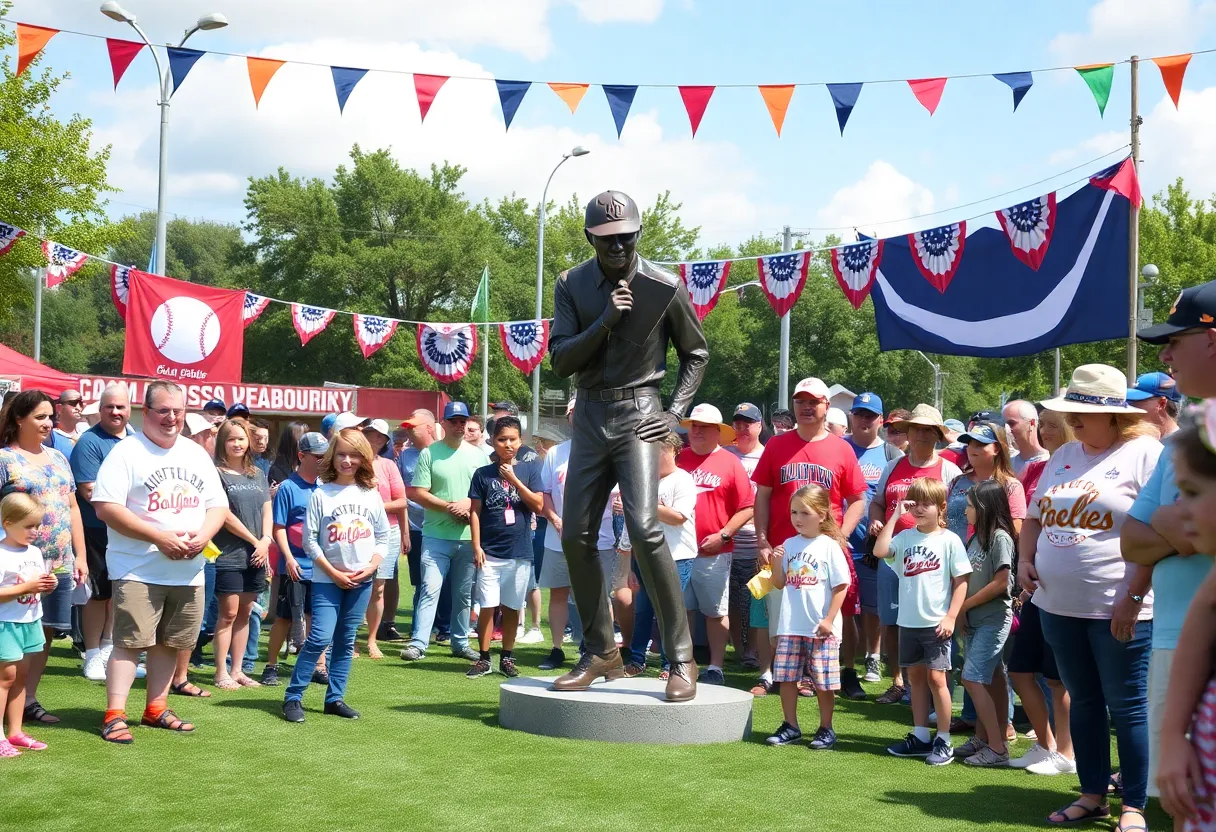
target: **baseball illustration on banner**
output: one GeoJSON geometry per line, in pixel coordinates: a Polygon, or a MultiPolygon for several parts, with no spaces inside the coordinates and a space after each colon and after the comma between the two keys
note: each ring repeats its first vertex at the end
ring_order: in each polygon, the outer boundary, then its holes
{"type": "Polygon", "coordinates": [[[193,364],[208,358],[218,344],[222,332],[219,319],[207,304],[195,298],[180,296],[171,298],[157,307],[150,322],[150,332],[154,343],[163,356],[174,363],[193,364]]]}

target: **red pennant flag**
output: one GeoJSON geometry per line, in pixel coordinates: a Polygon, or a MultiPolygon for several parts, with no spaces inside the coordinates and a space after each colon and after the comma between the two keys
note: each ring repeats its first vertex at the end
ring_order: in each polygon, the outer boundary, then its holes
{"type": "Polygon", "coordinates": [[[421,118],[424,121],[437,94],[449,77],[415,73],[413,77],[421,118]]]}
{"type": "Polygon", "coordinates": [[[246,293],[242,290],[219,289],[130,270],[123,370],[125,375],[168,379],[179,382],[241,383],[244,329],[241,315],[246,293]]]}
{"type": "Polygon", "coordinates": [[[679,91],[689,117],[694,138],[710,99],[715,89],[715,86],[679,86],[679,91]]]}
{"type": "Polygon", "coordinates": [[[107,38],[106,43],[112,68],[113,79],[115,89],[130,64],[136,56],[144,47],[145,43],[117,39],[107,38]]]}
{"type": "Polygon", "coordinates": [[[1159,68],[1163,82],[1174,104],[1178,107],[1184,75],[1192,55],[1188,53],[1178,55],[1154,58],[1152,60],[1159,68]]]}
{"type": "Polygon", "coordinates": [[[18,64],[15,76],[20,76],[41,51],[53,36],[57,34],[60,30],[21,23],[17,23],[18,64]]]}
{"type": "Polygon", "coordinates": [[[908,80],[908,84],[919,102],[927,109],[931,116],[934,114],[942,96],[947,79],[942,77],[924,79],[908,80]]]}

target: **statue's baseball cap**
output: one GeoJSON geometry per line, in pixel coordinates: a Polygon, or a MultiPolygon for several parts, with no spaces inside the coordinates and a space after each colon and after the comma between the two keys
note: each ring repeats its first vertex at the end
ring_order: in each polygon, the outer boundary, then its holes
{"type": "Polygon", "coordinates": [[[1138,331],[1137,338],[1148,343],[1160,345],[1165,344],[1170,337],[1186,330],[1206,328],[1216,328],[1216,279],[1203,284],[1185,289],[1180,293],[1171,308],[1167,320],[1163,323],[1138,331]]]}
{"type": "Polygon", "coordinates": [[[607,236],[617,234],[627,234],[639,231],[641,227],[640,212],[634,200],[625,194],[617,191],[606,191],[593,198],[587,205],[585,215],[585,231],[594,236],[607,236]]]}

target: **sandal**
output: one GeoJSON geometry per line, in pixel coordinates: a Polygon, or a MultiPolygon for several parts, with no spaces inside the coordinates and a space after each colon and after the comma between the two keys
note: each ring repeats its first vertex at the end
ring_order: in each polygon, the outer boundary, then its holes
{"type": "Polygon", "coordinates": [[[368,646],[368,657],[373,660],[379,660],[384,658],[383,652],[379,649],[377,645],[373,644],[368,646]]]}
{"type": "Polygon", "coordinates": [[[244,674],[239,675],[241,676],[235,677],[234,681],[241,687],[250,688],[255,688],[263,686],[259,682],[251,678],[244,674]]]}
{"type": "Polygon", "coordinates": [[[206,698],[211,697],[211,693],[187,681],[178,684],[170,685],[170,693],[182,696],[202,698],[206,698]]]}
{"type": "Polygon", "coordinates": [[[1110,817],[1110,807],[1106,804],[1100,804],[1096,806],[1087,806],[1079,799],[1060,810],[1053,812],[1047,819],[1048,825],[1059,826],[1070,825],[1110,817]],[[1069,811],[1075,809],[1084,811],[1082,815],[1068,815],[1069,811]],[[1057,816],[1061,820],[1055,820],[1057,816]]]}
{"type": "Polygon", "coordinates": [[[154,719],[149,719],[145,714],[141,719],[141,725],[149,727],[160,728],[175,732],[190,733],[195,730],[195,725],[182,721],[171,709],[165,709],[154,719]]]}
{"type": "Polygon", "coordinates": [[[808,681],[800,681],[798,684],[798,692],[799,696],[807,697],[811,697],[815,695],[814,689],[808,681]]]}
{"type": "Polygon", "coordinates": [[[124,717],[118,716],[103,724],[101,731],[101,735],[104,741],[119,744],[133,744],[133,739],[128,722],[124,717]]]}
{"type": "Polygon", "coordinates": [[[230,677],[214,681],[214,685],[218,690],[227,691],[232,691],[239,690],[242,686],[234,679],[230,677]]]}
{"type": "Polygon", "coordinates": [[[47,744],[39,741],[22,732],[8,738],[9,743],[14,747],[19,749],[39,751],[48,749],[47,744]]]}
{"type": "Polygon", "coordinates": [[[1123,785],[1121,772],[1115,772],[1110,777],[1108,783],[1107,793],[1117,795],[1121,794],[1123,785]]]}
{"type": "Polygon", "coordinates": [[[1122,809],[1120,821],[1115,825],[1115,832],[1132,832],[1132,830],[1140,830],[1140,832],[1148,832],[1148,827],[1142,823],[1137,823],[1125,826],[1122,822],[1122,815],[1135,814],[1140,816],[1141,820],[1145,820],[1143,811],[1135,808],[1128,807],[1122,809]]]}
{"type": "Polygon", "coordinates": [[[23,715],[26,721],[36,722],[46,725],[52,725],[60,722],[60,718],[50,713],[35,699],[25,704],[23,715]]]}

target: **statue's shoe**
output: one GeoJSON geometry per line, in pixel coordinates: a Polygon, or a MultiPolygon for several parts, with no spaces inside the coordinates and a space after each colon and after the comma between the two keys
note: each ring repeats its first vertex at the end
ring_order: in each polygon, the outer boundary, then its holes
{"type": "Polygon", "coordinates": [[[586,652],[572,670],[554,681],[551,689],[561,691],[586,691],[593,683],[601,678],[610,681],[624,677],[624,668],[619,650],[613,650],[611,654],[604,656],[597,656],[586,652]]]}
{"type": "Polygon", "coordinates": [[[676,663],[671,665],[666,687],[665,696],[669,702],[683,702],[693,700],[696,695],[698,668],[693,661],[676,663]]]}

